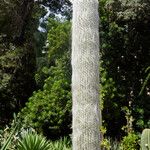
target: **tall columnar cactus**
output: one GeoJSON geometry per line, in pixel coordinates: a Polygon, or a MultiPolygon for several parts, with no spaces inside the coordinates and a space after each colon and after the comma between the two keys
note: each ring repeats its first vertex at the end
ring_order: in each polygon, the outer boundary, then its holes
{"type": "Polygon", "coordinates": [[[98,2],[98,0],[73,0],[73,10],[72,33],[72,87],[73,109],[73,150],[100,150],[100,130],[99,132],[100,125],[100,121],[99,98],[99,33],[98,31],[99,25],[98,2]]]}
{"type": "Polygon", "coordinates": [[[141,149],[144,150],[150,150],[150,129],[144,129],[141,136],[141,149]]]}

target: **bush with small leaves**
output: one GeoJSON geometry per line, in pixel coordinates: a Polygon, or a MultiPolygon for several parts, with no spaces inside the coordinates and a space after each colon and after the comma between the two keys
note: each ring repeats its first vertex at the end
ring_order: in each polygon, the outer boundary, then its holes
{"type": "Polygon", "coordinates": [[[22,121],[26,126],[30,126],[35,129],[38,133],[42,133],[49,138],[57,139],[62,136],[67,136],[71,131],[71,86],[70,88],[71,81],[69,73],[69,68],[70,70],[69,63],[69,59],[68,59],[69,55],[67,54],[68,56],[62,56],[64,57],[58,60],[57,60],[55,68],[54,66],[49,69],[45,67],[45,71],[51,72],[49,76],[45,81],[43,88],[43,90],[40,90],[36,92],[34,92],[32,97],[30,97],[29,101],[26,105],[26,107],[22,110],[21,115],[23,121],[22,121]]]}
{"type": "Polygon", "coordinates": [[[138,150],[140,146],[139,145],[139,136],[137,134],[133,133],[129,133],[127,136],[123,137],[123,140],[121,142],[120,150],[138,150]]]}

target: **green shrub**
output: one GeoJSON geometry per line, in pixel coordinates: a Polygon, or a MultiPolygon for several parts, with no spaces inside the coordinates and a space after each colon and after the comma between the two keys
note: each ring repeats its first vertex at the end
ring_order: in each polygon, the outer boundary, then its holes
{"type": "Polygon", "coordinates": [[[133,133],[129,133],[127,136],[123,137],[123,140],[121,142],[120,150],[138,150],[139,148],[139,136],[137,134],[133,133]]]}
{"type": "Polygon", "coordinates": [[[101,142],[101,150],[120,150],[119,147],[120,149],[120,145],[119,141],[118,141],[115,139],[114,139],[107,137],[108,138],[104,138],[101,142]]]}
{"type": "Polygon", "coordinates": [[[22,110],[21,115],[23,121],[22,121],[25,126],[31,126],[37,131],[45,135],[50,138],[58,138],[65,135],[69,134],[71,131],[71,93],[71,72],[70,55],[69,44],[71,23],[67,21],[62,22],[53,19],[49,19],[48,24],[48,32],[46,44],[45,48],[47,53],[45,54],[46,66],[41,66],[38,71],[36,75],[36,81],[41,89],[34,92],[32,96],[29,98],[29,102],[26,103],[26,107],[22,110]],[[43,81],[44,78],[44,83],[43,81]]]}
{"type": "Polygon", "coordinates": [[[20,139],[18,141],[17,150],[50,150],[51,148],[50,144],[46,139],[46,138],[41,135],[36,134],[38,133],[32,132],[27,130],[27,131],[22,132],[21,135],[20,139]]]}
{"type": "Polygon", "coordinates": [[[18,128],[18,124],[15,123],[11,128],[7,127],[4,131],[0,131],[2,132],[0,138],[0,150],[71,150],[71,140],[65,137],[66,138],[61,138],[60,140],[56,141],[49,141],[43,136],[36,133],[34,129],[31,128],[27,129],[22,128],[24,127],[18,128]]]}
{"type": "Polygon", "coordinates": [[[64,138],[57,141],[53,142],[51,142],[51,146],[52,150],[71,150],[71,142],[68,138],[64,138]]]}
{"type": "Polygon", "coordinates": [[[110,141],[109,143],[108,139],[104,138],[101,142],[101,149],[104,150],[110,150],[111,146],[110,145],[110,141]]]}
{"type": "Polygon", "coordinates": [[[118,140],[116,139],[114,139],[108,138],[108,140],[110,144],[111,150],[119,150],[120,144],[118,140]]]}
{"type": "Polygon", "coordinates": [[[25,130],[25,131],[21,133],[21,136],[18,141],[19,141],[17,146],[17,150],[71,150],[71,141],[67,138],[61,138],[60,140],[56,141],[50,141],[46,140],[46,138],[44,136],[40,135],[35,132],[29,131],[30,130],[25,130]]]}
{"type": "Polygon", "coordinates": [[[14,115],[14,120],[12,122],[10,127],[8,126],[7,125],[5,129],[0,131],[0,150],[13,150],[15,149],[15,145],[17,141],[17,137],[19,132],[21,129],[20,125],[20,121],[18,119],[14,113],[13,117],[14,115]]]}
{"type": "Polygon", "coordinates": [[[40,133],[42,133],[48,137],[51,138],[58,138],[65,135],[69,134],[71,130],[70,128],[71,126],[71,96],[70,77],[69,73],[70,73],[69,67],[70,69],[69,54],[66,55],[62,58],[56,61],[56,65],[54,68],[54,66],[49,69],[44,67],[45,71],[45,72],[49,72],[49,76],[45,81],[45,85],[44,83],[43,89],[36,92],[34,92],[32,97],[30,97],[29,101],[26,105],[26,107],[22,110],[21,115],[22,121],[25,126],[30,126],[40,133]]]}
{"type": "Polygon", "coordinates": [[[5,141],[3,144],[3,147],[2,145],[1,150],[8,150],[8,149],[13,138],[17,128],[17,124],[11,132],[9,136],[5,141]]]}

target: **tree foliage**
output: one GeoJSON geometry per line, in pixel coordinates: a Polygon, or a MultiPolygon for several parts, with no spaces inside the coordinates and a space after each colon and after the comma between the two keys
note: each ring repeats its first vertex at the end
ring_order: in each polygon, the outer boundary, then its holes
{"type": "Polygon", "coordinates": [[[17,112],[21,107],[23,107],[26,101],[33,90],[34,88],[34,82],[33,78],[34,74],[33,75],[34,67],[33,58],[32,53],[28,52],[29,51],[24,52],[25,49],[26,51],[26,47],[19,48],[16,48],[12,45],[11,44],[8,50],[7,49],[4,56],[4,54],[0,56],[0,104],[1,109],[0,111],[0,115],[1,125],[7,123],[12,116],[13,112],[17,112]],[[33,67],[30,66],[33,65],[33,67]]]}
{"type": "Polygon", "coordinates": [[[70,30],[70,26],[71,25],[66,22],[63,23],[55,21],[49,20],[50,28],[48,35],[47,43],[49,43],[48,50],[47,52],[49,61],[48,60],[50,66],[45,67],[42,67],[40,72],[36,75],[36,79],[39,84],[39,77],[41,77],[41,72],[45,75],[46,78],[43,85],[42,89],[37,91],[38,92],[34,92],[32,97],[30,97],[29,101],[26,105],[26,107],[22,110],[22,114],[21,115],[24,119],[23,118],[25,125],[29,125],[41,132],[52,138],[56,138],[59,136],[68,134],[69,131],[70,133],[71,115],[71,90],[70,86],[71,82],[70,80],[71,74],[70,57],[70,53],[67,46],[69,41],[67,40],[69,36],[70,30]]]}
{"type": "Polygon", "coordinates": [[[6,37],[12,41],[13,40],[18,40],[15,42],[21,42],[24,37],[25,32],[26,28],[27,25],[31,16],[32,11],[33,9],[33,5],[34,1],[32,0],[22,0],[20,1],[16,0],[10,1],[12,0],[4,1],[6,0],[1,0],[2,2],[0,4],[0,15],[1,13],[0,20],[0,33],[5,35],[6,37]]]}
{"type": "Polygon", "coordinates": [[[22,1],[15,0],[13,1],[2,1],[0,4],[0,9],[1,13],[0,18],[0,105],[0,126],[2,126],[9,122],[13,115],[13,112],[18,112],[24,105],[28,98],[32,93],[35,88],[34,74],[35,70],[35,46],[34,33],[36,32],[38,25],[38,12],[35,14],[32,13],[37,10],[37,6],[33,4],[35,2],[31,0],[26,1],[22,0],[22,1]]]}
{"type": "MultiPolygon", "coordinates": [[[[21,113],[25,124],[36,128],[39,132],[41,131],[50,137],[57,134],[62,135],[70,129],[71,115],[71,90],[70,86],[71,72],[70,60],[71,38],[70,34],[72,6],[68,0],[12,0],[1,0],[0,7],[0,126],[4,125],[9,122],[12,116],[13,112],[17,112],[24,106],[26,101],[29,100],[21,113]],[[42,29],[38,32],[39,23],[42,29]],[[45,10],[49,10],[49,16],[45,10]],[[46,13],[49,18],[45,17],[46,13]]],[[[101,99],[103,107],[102,113],[104,125],[107,129],[107,135],[121,137],[124,133],[122,127],[127,125],[127,110],[129,110],[133,119],[133,129],[140,132],[142,128],[149,127],[150,123],[150,109],[150,86],[149,82],[150,50],[150,32],[149,28],[150,24],[150,2],[146,0],[123,0],[101,0],[99,12],[100,16],[100,45],[101,43],[100,52],[101,57],[100,62],[100,75],[101,79],[100,86],[101,99]]]]}
{"type": "Polygon", "coordinates": [[[148,67],[150,63],[149,58],[149,40],[150,36],[148,27],[149,25],[149,20],[148,13],[145,13],[149,7],[145,7],[150,4],[146,1],[142,2],[143,1],[121,1],[106,1],[103,3],[105,7],[101,7],[100,13],[101,15],[101,59],[102,61],[101,66],[106,73],[102,73],[101,81],[102,83],[102,94],[104,103],[103,115],[103,119],[105,120],[107,128],[109,133],[116,135],[116,131],[121,130],[121,126],[126,123],[124,109],[121,109],[125,106],[132,110],[132,114],[135,119],[134,122],[134,128],[139,130],[144,127],[149,126],[149,117],[150,111],[148,110],[149,104],[149,88],[146,89],[144,94],[139,97],[139,93],[143,83],[143,78],[145,78],[144,70],[148,67]],[[111,128],[111,123],[115,124],[115,128],[111,128]],[[110,79],[113,81],[109,86],[110,79]],[[132,103],[130,108],[129,107],[129,103],[132,103]],[[107,94],[103,96],[103,93],[107,94]],[[115,115],[110,115],[112,113],[115,115]],[[112,119],[110,122],[110,118],[112,119]]]}
{"type": "Polygon", "coordinates": [[[66,18],[67,19],[71,19],[71,13],[72,9],[71,4],[69,0],[37,0],[37,3],[40,4],[44,5],[46,7],[51,11],[50,16],[53,17],[57,16],[59,14],[61,16],[66,18]]]}

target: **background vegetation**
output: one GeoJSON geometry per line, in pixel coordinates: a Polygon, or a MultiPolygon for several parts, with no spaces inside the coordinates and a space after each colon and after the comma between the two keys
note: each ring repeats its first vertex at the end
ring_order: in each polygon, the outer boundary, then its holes
{"type": "MultiPolygon", "coordinates": [[[[71,134],[71,66],[70,62],[71,40],[71,17],[72,7],[69,1],[65,0],[41,0],[37,1],[29,0],[1,0],[0,5],[0,129],[3,130],[10,125],[13,119],[13,113],[16,113],[21,121],[21,126],[25,128],[32,127],[39,133],[44,135],[49,139],[53,140],[71,134]]],[[[139,136],[143,129],[150,127],[150,67],[150,32],[149,28],[150,24],[150,1],[134,0],[130,1],[126,0],[101,0],[99,9],[100,15],[100,53],[101,57],[100,62],[101,66],[100,71],[101,83],[100,81],[101,91],[100,89],[101,96],[100,96],[103,120],[103,127],[105,136],[121,141],[121,147],[128,146],[126,143],[137,141],[135,144],[128,144],[133,149],[137,149],[139,136]]],[[[111,139],[104,142],[108,149],[111,144],[111,139]]]]}

